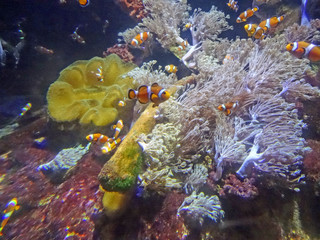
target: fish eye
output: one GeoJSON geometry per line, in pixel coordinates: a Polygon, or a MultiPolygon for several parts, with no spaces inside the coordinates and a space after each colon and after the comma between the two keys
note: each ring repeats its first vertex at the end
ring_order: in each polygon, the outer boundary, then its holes
{"type": "Polygon", "coordinates": [[[162,95],[166,95],[168,93],[164,91],[162,94],[162,95]]]}
{"type": "Polygon", "coordinates": [[[293,47],[294,44],[292,43],[289,45],[293,47]]]}

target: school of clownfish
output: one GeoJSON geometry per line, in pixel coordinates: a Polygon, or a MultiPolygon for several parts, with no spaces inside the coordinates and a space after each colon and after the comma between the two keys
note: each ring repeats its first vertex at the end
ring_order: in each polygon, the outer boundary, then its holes
{"type": "Polygon", "coordinates": [[[124,137],[119,137],[119,136],[124,125],[123,126],[123,122],[120,118],[116,124],[111,127],[115,130],[113,137],[111,138],[108,137],[100,133],[96,133],[87,135],[86,138],[88,141],[97,144],[102,145],[101,150],[102,153],[105,154],[109,153],[113,150],[123,141],[124,137]]]}
{"type": "MultiPolygon", "coordinates": [[[[269,32],[275,28],[284,20],[284,16],[275,17],[275,16],[262,21],[258,24],[249,23],[244,26],[244,28],[248,36],[253,38],[262,40],[267,36],[269,32]]],[[[290,43],[286,46],[286,50],[294,56],[298,58],[308,58],[312,62],[320,62],[320,46],[302,41],[290,43]]],[[[232,101],[224,104],[219,105],[217,108],[218,110],[223,112],[227,116],[231,114],[232,110],[236,109],[239,105],[239,101],[232,101]]],[[[259,7],[257,5],[256,7],[250,8],[240,14],[236,21],[238,23],[246,22],[248,18],[252,17],[255,12],[259,11],[259,7]]],[[[231,9],[237,12],[239,8],[238,2],[233,0],[229,0],[227,4],[231,9]]],[[[227,54],[223,61],[223,65],[234,58],[229,54],[227,54]]],[[[266,3],[267,1],[258,1],[266,3]]]]}

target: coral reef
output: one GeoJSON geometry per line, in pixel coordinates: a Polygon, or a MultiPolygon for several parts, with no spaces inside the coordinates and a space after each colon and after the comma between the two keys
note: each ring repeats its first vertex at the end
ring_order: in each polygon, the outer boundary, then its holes
{"type": "MultiPolygon", "coordinates": [[[[129,132],[124,140],[110,160],[104,165],[98,177],[102,187],[109,192],[118,192],[130,195],[133,187],[141,170],[143,161],[140,147],[137,142],[138,139],[141,134],[149,134],[156,123],[156,119],[154,117],[157,111],[157,108],[153,108],[151,103],[141,115],[129,132]]],[[[167,90],[172,95],[176,92],[178,87],[185,84],[191,77],[181,80],[167,90]]],[[[108,211],[108,206],[104,206],[105,210],[108,211]]],[[[120,211],[123,209],[117,209],[120,211]]],[[[118,211],[112,211],[115,213],[118,211]]]]}
{"type": "Polygon", "coordinates": [[[312,150],[308,153],[306,155],[303,160],[303,163],[306,174],[307,177],[315,181],[319,181],[320,179],[320,145],[319,141],[311,140],[307,140],[308,145],[312,150]]]}
{"type": "Polygon", "coordinates": [[[177,216],[177,210],[182,203],[185,195],[174,192],[170,192],[166,197],[162,204],[162,208],[156,216],[150,222],[146,222],[142,236],[143,239],[157,239],[161,240],[170,239],[182,239],[187,236],[189,232],[186,228],[182,217],[177,216]]]}
{"type": "Polygon", "coordinates": [[[24,126],[8,136],[4,137],[6,144],[1,144],[7,148],[12,150],[5,161],[0,161],[1,170],[0,193],[0,208],[5,209],[4,204],[16,197],[21,207],[19,212],[13,216],[5,227],[3,232],[5,239],[51,239],[55,238],[60,239],[68,238],[83,239],[93,239],[95,227],[95,222],[102,213],[102,206],[101,206],[102,194],[98,190],[99,185],[96,177],[102,167],[93,159],[91,154],[85,155],[82,160],[77,165],[77,171],[68,179],[60,185],[55,185],[47,179],[41,171],[35,169],[46,160],[54,157],[54,154],[47,149],[39,149],[34,147],[33,142],[33,134],[41,130],[46,124],[46,118],[41,117],[30,124],[24,126]],[[3,171],[7,174],[2,175],[3,171]]]}
{"type": "Polygon", "coordinates": [[[57,175],[68,175],[68,171],[70,173],[75,166],[88,151],[91,144],[90,143],[85,147],[81,146],[83,145],[78,145],[77,147],[64,149],[59,152],[50,162],[43,164],[37,167],[37,171],[42,171],[43,173],[53,177],[57,175]]]}
{"type": "Polygon", "coordinates": [[[97,126],[102,126],[107,125],[113,122],[117,119],[119,111],[117,106],[118,102],[126,97],[128,89],[134,87],[130,78],[122,78],[122,75],[133,69],[135,65],[131,63],[124,63],[117,55],[113,54],[103,58],[95,57],[88,61],[78,61],[69,66],[61,72],[57,81],[50,85],[47,95],[48,106],[49,114],[54,120],[59,122],[66,121],[72,121],[78,119],[81,124],[89,124],[91,122],[97,126]]]}
{"type": "Polygon", "coordinates": [[[219,193],[220,197],[227,197],[227,195],[234,195],[238,196],[242,198],[251,199],[258,195],[258,190],[256,186],[254,186],[254,182],[255,182],[254,178],[246,178],[242,181],[237,178],[235,174],[230,174],[223,180],[224,184],[222,188],[220,189],[219,193]]]}
{"type": "Polygon", "coordinates": [[[111,54],[117,54],[123,61],[128,62],[132,62],[134,61],[134,57],[130,51],[128,45],[126,44],[115,44],[114,46],[110,47],[105,51],[103,52],[103,56],[105,57],[111,54]]]}
{"type": "Polygon", "coordinates": [[[147,12],[144,6],[143,0],[114,0],[116,4],[120,5],[120,6],[124,11],[128,12],[131,17],[137,20],[140,20],[147,16],[147,12]]]}
{"type": "Polygon", "coordinates": [[[320,40],[320,19],[312,19],[310,22],[310,26],[300,25],[296,23],[295,23],[291,26],[287,27],[284,32],[287,42],[305,41],[308,42],[319,42],[320,40]]]}
{"type": "Polygon", "coordinates": [[[186,197],[184,201],[178,210],[178,215],[182,216],[192,225],[203,224],[205,219],[206,218],[210,219],[215,222],[218,222],[224,218],[224,212],[221,208],[219,199],[216,195],[212,196],[206,196],[202,191],[200,194],[196,194],[194,191],[190,196],[186,197]]]}

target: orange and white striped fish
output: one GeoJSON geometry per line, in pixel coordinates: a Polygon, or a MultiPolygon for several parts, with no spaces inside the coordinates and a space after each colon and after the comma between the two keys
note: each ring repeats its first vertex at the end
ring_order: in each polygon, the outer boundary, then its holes
{"type": "Polygon", "coordinates": [[[185,40],[181,42],[178,48],[179,51],[181,51],[185,49],[186,49],[187,45],[188,47],[188,42],[189,41],[185,40]]]}
{"type": "Polygon", "coordinates": [[[102,148],[101,149],[102,153],[105,154],[109,153],[110,152],[114,149],[115,149],[118,144],[121,144],[119,143],[123,140],[121,138],[117,138],[117,139],[111,142],[106,142],[102,148]]]}
{"type": "Polygon", "coordinates": [[[140,103],[145,104],[149,102],[150,101],[154,103],[153,107],[154,106],[158,106],[161,103],[169,99],[170,95],[164,88],[160,87],[157,83],[153,83],[151,86],[142,85],[136,90],[131,89],[128,91],[128,95],[129,99],[133,99],[137,98],[140,103]]]}
{"type": "Polygon", "coordinates": [[[87,134],[86,139],[91,142],[104,143],[112,141],[113,140],[104,135],[99,133],[95,133],[93,134],[88,135],[87,134]]]}
{"type": "Polygon", "coordinates": [[[165,66],[165,70],[169,73],[176,73],[178,70],[178,68],[172,64],[165,66]]]}
{"type": "Polygon", "coordinates": [[[251,9],[250,8],[240,14],[236,21],[238,23],[244,22],[248,20],[247,19],[251,17],[252,16],[254,16],[252,15],[260,9],[257,7],[255,7],[251,9]]]}
{"type": "Polygon", "coordinates": [[[123,122],[120,118],[120,120],[118,120],[117,124],[112,126],[112,127],[115,131],[113,138],[113,139],[117,139],[124,125],[123,126],[123,122]]]}
{"type": "Polygon", "coordinates": [[[121,99],[118,103],[119,108],[120,107],[122,107],[126,106],[126,102],[122,100],[121,99]]]}
{"type": "Polygon", "coordinates": [[[20,207],[17,202],[17,198],[13,198],[6,206],[6,208],[3,213],[4,213],[0,227],[0,236],[4,235],[3,234],[2,232],[3,230],[3,229],[7,223],[14,211],[19,209],[20,207]]]}
{"type": "Polygon", "coordinates": [[[150,32],[142,32],[138,34],[132,39],[131,44],[133,46],[138,46],[140,45],[148,39],[150,32]]]}
{"type": "Polygon", "coordinates": [[[224,112],[226,116],[230,115],[231,114],[231,110],[236,108],[239,104],[238,101],[234,101],[236,102],[229,102],[225,104],[220,105],[216,108],[219,110],[224,112]]]}
{"type": "Polygon", "coordinates": [[[282,16],[278,17],[273,17],[265,20],[260,23],[256,29],[255,33],[253,35],[254,38],[259,39],[263,39],[271,28],[275,28],[279,23],[283,21],[284,17],[285,16],[282,16]]]}
{"type": "Polygon", "coordinates": [[[305,41],[299,41],[301,42],[296,42],[290,43],[286,46],[286,50],[288,51],[294,56],[298,58],[303,58],[303,57],[307,58],[311,61],[314,62],[316,62],[320,61],[320,46],[315,45],[311,43],[303,42],[305,41]]]}
{"type": "Polygon", "coordinates": [[[90,0],[78,0],[79,3],[81,7],[86,7],[90,4],[90,0]]]}
{"type": "Polygon", "coordinates": [[[248,35],[248,37],[252,37],[256,30],[257,26],[257,24],[246,24],[244,27],[244,28],[248,35]]]}
{"type": "Polygon", "coordinates": [[[234,59],[234,57],[229,54],[227,54],[224,59],[223,62],[223,64],[226,64],[227,62],[235,60],[234,59]]]}
{"type": "Polygon", "coordinates": [[[21,109],[22,113],[21,111],[20,116],[22,116],[28,111],[31,109],[32,105],[31,103],[28,103],[21,109]]]}
{"type": "Polygon", "coordinates": [[[239,8],[240,7],[236,4],[239,2],[233,0],[229,0],[229,2],[227,4],[231,9],[237,12],[239,8]]]}

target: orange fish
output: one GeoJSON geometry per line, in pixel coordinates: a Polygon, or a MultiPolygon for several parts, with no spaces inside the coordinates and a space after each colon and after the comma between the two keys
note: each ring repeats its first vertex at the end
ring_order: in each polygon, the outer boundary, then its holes
{"type": "Polygon", "coordinates": [[[45,54],[50,55],[54,53],[54,51],[50,49],[46,48],[42,46],[37,45],[37,46],[34,47],[34,49],[38,52],[42,54],[45,54]]]}
{"type": "Polygon", "coordinates": [[[21,206],[17,205],[17,198],[13,198],[6,206],[6,209],[4,211],[4,215],[1,223],[0,230],[0,236],[4,235],[3,234],[2,232],[3,230],[3,229],[7,223],[14,211],[19,209],[20,207],[21,206]]]}
{"type": "Polygon", "coordinates": [[[91,134],[87,136],[86,135],[86,139],[91,142],[105,143],[108,142],[112,141],[112,139],[110,139],[106,136],[102,134],[98,133],[93,133],[95,134],[91,134]]]}
{"type": "Polygon", "coordinates": [[[186,40],[185,40],[181,42],[179,47],[178,48],[179,51],[181,51],[185,49],[188,45],[188,41],[186,40]]]}
{"type": "Polygon", "coordinates": [[[290,43],[286,46],[286,50],[290,52],[293,55],[298,58],[306,57],[307,58],[311,61],[313,62],[317,62],[320,61],[320,46],[319,46],[309,43],[301,41],[300,42],[296,42],[290,43]]]}
{"type": "Polygon", "coordinates": [[[172,64],[165,66],[165,70],[169,73],[176,73],[178,70],[178,68],[172,64]]]}
{"type": "Polygon", "coordinates": [[[223,64],[225,64],[229,61],[233,61],[234,59],[234,57],[229,54],[227,54],[224,59],[223,62],[223,64]]]}
{"type": "Polygon", "coordinates": [[[252,37],[256,30],[257,26],[257,24],[246,24],[244,27],[244,28],[248,35],[248,37],[252,37]]]}
{"type": "Polygon", "coordinates": [[[157,83],[154,83],[150,86],[142,85],[136,90],[131,89],[128,91],[128,95],[129,99],[133,99],[137,98],[140,103],[145,104],[149,102],[150,101],[154,103],[153,107],[154,106],[158,106],[161,103],[169,99],[170,95],[164,88],[160,87],[157,83]]]}
{"type": "Polygon", "coordinates": [[[90,4],[90,0],[78,0],[79,3],[81,7],[86,7],[90,4]]]}
{"type": "Polygon", "coordinates": [[[269,29],[274,28],[281,22],[283,21],[284,17],[285,16],[282,16],[278,17],[273,17],[265,20],[260,23],[256,29],[255,33],[253,35],[254,38],[259,39],[263,39],[266,35],[269,30],[269,29]]]}
{"type": "Polygon", "coordinates": [[[22,113],[21,111],[20,116],[22,116],[28,111],[31,109],[32,105],[31,103],[28,103],[21,109],[22,113]]]}
{"type": "Polygon", "coordinates": [[[106,142],[102,148],[101,149],[102,153],[105,154],[111,152],[114,148],[115,150],[116,146],[123,140],[121,138],[117,138],[117,139],[111,142],[106,142]]]}
{"type": "Polygon", "coordinates": [[[113,129],[115,129],[115,133],[114,134],[113,139],[117,139],[123,127],[123,122],[122,120],[118,120],[117,124],[112,126],[113,129]]]}
{"type": "Polygon", "coordinates": [[[250,8],[240,14],[236,21],[238,23],[239,23],[247,21],[247,19],[251,17],[251,15],[252,17],[254,13],[260,9],[257,7],[255,7],[251,9],[250,8]]]}
{"type": "Polygon", "coordinates": [[[237,1],[231,0],[229,0],[229,2],[227,4],[231,9],[237,12],[239,8],[238,4],[237,6],[237,1]]]}
{"type": "Polygon", "coordinates": [[[216,108],[219,110],[224,112],[226,116],[227,116],[231,114],[231,110],[235,108],[239,105],[238,101],[234,101],[236,102],[229,102],[225,104],[220,105],[216,108]]]}
{"type": "Polygon", "coordinates": [[[138,46],[148,39],[150,33],[148,32],[142,32],[137,35],[136,36],[136,37],[132,39],[131,44],[133,46],[138,46]]]}

